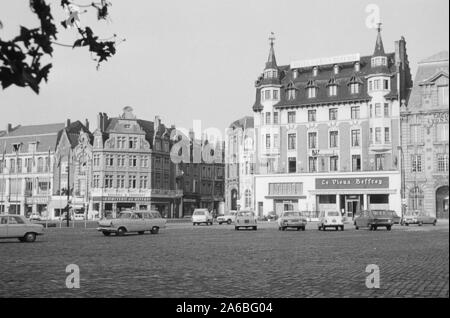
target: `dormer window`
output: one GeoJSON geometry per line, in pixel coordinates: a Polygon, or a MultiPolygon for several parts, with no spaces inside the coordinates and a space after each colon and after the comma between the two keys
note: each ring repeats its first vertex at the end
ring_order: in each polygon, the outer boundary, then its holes
{"type": "Polygon", "coordinates": [[[307,84],[307,92],[308,98],[315,98],[317,96],[317,92],[318,88],[313,80],[309,80],[307,84]]]}
{"type": "Polygon", "coordinates": [[[334,65],[333,70],[333,71],[335,75],[339,74],[339,66],[338,65],[334,65]]]}
{"type": "Polygon", "coordinates": [[[314,77],[318,75],[318,67],[314,67],[312,73],[312,74],[314,77]]]}
{"type": "Polygon", "coordinates": [[[269,70],[265,71],[264,76],[266,77],[264,78],[271,79],[276,78],[278,77],[278,73],[277,70],[276,70],[272,69],[274,70],[269,70]]]}
{"type": "Polygon", "coordinates": [[[328,88],[328,92],[329,96],[337,96],[337,84],[335,79],[333,78],[331,79],[330,79],[327,85],[328,88]]]}
{"type": "Polygon", "coordinates": [[[294,100],[296,97],[296,90],[297,90],[293,83],[292,82],[288,84],[286,90],[286,96],[287,100],[294,100]]]}
{"type": "Polygon", "coordinates": [[[354,68],[355,72],[359,72],[360,70],[360,64],[361,63],[357,62],[354,64],[354,68]]]}
{"type": "Polygon", "coordinates": [[[362,82],[358,77],[354,76],[350,79],[350,81],[348,85],[350,90],[351,95],[352,94],[359,94],[360,90],[360,85],[362,85],[362,82]]]}
{"type": "Polygon", "coordinates": [[[383,56],[376,56],[378,57],[373,57],[371,60],[371,67],[387,66],[387,57],[383,56]]]}

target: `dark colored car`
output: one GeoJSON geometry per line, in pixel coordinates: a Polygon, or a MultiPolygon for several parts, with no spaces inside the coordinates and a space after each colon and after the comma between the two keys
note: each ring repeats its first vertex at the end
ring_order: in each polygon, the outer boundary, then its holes
{"type": "Polygon", "coordinates": [[[361,228],[367,228],[370,230],[376,230],[380,227],[385,227],[389,231],[390,231],[394,223],[395,212],[391,210],[366,210],[361,212],[355,217],[354,221],[355,229],[357,230],[361,228]]]}

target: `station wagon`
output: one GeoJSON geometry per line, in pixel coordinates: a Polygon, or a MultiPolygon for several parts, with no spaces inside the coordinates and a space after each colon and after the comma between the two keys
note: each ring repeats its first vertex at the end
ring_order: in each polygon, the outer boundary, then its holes
{"type": "Polygon", "coordinates": [[[355,229],[357,230],[361,228],[367,228],[370,230],[376,230],[380,227],[385,227],[389,232],[394,222],[394,211],[388,210],[367,210],[359,212],[361,213],[355,217],[354,221],[355,229]]]}
{"type": "Polygon", "coordinates": [[[147,231],[153,234],[157,234],[161,228],[165,228],[166,224],[166,220],[162,218],[158,211],[129,211],[125,210],[119,214],[117,218],[109,219],[103,219],[99,221],[97,230],[101,232],[106,236],[109,236],[112,232],[119,236],[123,235],[126,233],[133,233],[143,234],[147,231]]]}

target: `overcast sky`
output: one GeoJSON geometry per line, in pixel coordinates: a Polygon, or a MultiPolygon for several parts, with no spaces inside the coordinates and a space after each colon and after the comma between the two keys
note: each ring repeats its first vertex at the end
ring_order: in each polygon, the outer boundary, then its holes
{"type": "MultiPolygon", "coordinates": [[[[245,115],[251,115],[255,94],[254,82],[263,69],[268,53],[268,35],[272,30],[276,35],[275,49],[278,64],[285,64],[298,60],[355,53],[372,54],[375,45],[376,31],[366,27],[366,6],[371,3],[379,4],[383,26],[383,38],[386,51],[394,52],[394,42],[403,35],[407,42],[407,49],[414,75],[418,61],[443,50],[449,50],[449,0],[388,0],[384,1],[346,0],[341,1],[327,0],[304,1],[294,0],[229,0],[215,1],[211,0],[127,1],[111,0],[111,22],[97,21],[94,12],[82,16],[82,22],[89,25],[100,37],[108,37],[115,33],[127,40],[117,48],[117,54],[97,71],[96,65],[85,48],[75,50],[55,46],[53,65],[48,83],[41,86],[41,92],[38,96],[28,88],[11,87],[0,91],[0,131],[8,125],[50,123],[89,118],[92,131],[96,128],[96,113],[105,112],[112,116],[118,116],[124,106],[131,105],[139,118],[153,120],[155,115],[160,115],[164,123],[190,128],[194,119],[201,119],[203,128],[216,127],[222,130],[233,121],[245,115]]],[[[0,0],[0,19],[5,27],[0,32],[1,39],[8,39],[18,33],[19,25],[34,27],[38,21],[28,8],[28,0],[0,0]]],[[[60,28],[58,42],[72,44],[77,32],[60,28]]],[[[51,1],[56,22],[62,21],[64,14],[58,1],[51,1]]],[[[86,5],[92,1],[76,0],[86,5]]]]}

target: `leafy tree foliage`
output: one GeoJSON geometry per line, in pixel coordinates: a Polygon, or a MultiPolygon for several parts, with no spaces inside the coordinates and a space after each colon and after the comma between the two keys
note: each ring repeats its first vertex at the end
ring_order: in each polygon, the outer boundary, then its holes
{"type": "MultiPolygon", "coordinates": [[[[47,81],[49,72],[52,66],[51,62],[43,66],[41,59],[46,55],[52,58],[53,47],[56,43],[58,31],[52,15],[50,7],[45,0],[29,0],[29,5],[31,10],[38,18],[40,22],[40,26],[35,28],[29,29],[23,26],[20,27],[19,35],[10,40],[3,40],[0,36],[0,80],[3,90],[12,85],[23,87],[30,87],[35,93],[39,94],[39,86],[43,80],[47,81]]],[[[105,0],[97,3],[94,2],[88,5],[79,6],[68,0],[61,0],[61,7],[70,13],[68,18],[60,23],[64,28],[75,27],[80,37],[71,46],[72,48],[81,47],[87,47],[91,53],[96,56],[97,66],[97,70],[101,62],[105,61],[116,53],[116,36],[108,40],[101,40],[95,35],[90,27],[81,28],[79,21],[79,7],[88,7],[96,10],[98,20],[105,20],[109,18],[109,13],[108,9],[111,3],[105,0]]],[[[3,26],[0,20],[0,31],[3,26]]]]}

